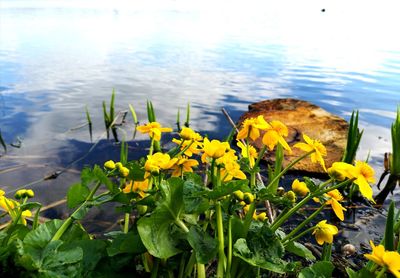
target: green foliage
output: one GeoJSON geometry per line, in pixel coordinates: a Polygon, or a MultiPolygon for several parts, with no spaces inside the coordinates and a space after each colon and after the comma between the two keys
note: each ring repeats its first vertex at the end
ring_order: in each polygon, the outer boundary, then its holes
{"type": "Polygon", "coordinates": [[[352,164],[355,158],[358,147],[362,137],[363,131],[360,132],[359,128],[358,127],[358,120],[359,112],[357,111],[358,112],[353,111],[350,120],[348,132],[346,149],[345,149],[342,161],[347,163],[352,164]]]}
{"type": "Polygon", "coordinates": [[[397,115],[395,120],[392,124],[391,127],[392,147],[392,154],[390,164],[390,174],[400,176],[400,105],[397,109],[397,115]]]}
{"type": "Polygon", "coordinates": [[[385,229],[384,240],[384,244],[385,250],[394,251],[395,249],[394,242],[395,238],[394,227],[395,223],[394,214],[394,209],[395,205],[393,200],[390,204],[387,216],[385,229]]]}
{"type": "Polygon", "coordinates": [[[205,264],[212,260],[216,256],[218,249],[218,242],[216,238],[213,238],[206,232],[198,226],[192,226],[189,231],[187,238],[188,242],[195,252],[197,263],[205,264]]]}
{"type": "Polygon", "coordinates": [[[312,253],[309,249],[302,244],[294,241],[290,241],[285,247],[285,250],[300,257],[311,260],[316,260],[315,256],[312,253]]]}
{"type": "Polygon", "coordinates": [[[301,278],[328,278],[332,277],[332,273],[334,268],[333,264],[330,262],[325,261],[321,261],[313,264],[312,266],[304,268],[300,273],[298,277],[301,278]]]}

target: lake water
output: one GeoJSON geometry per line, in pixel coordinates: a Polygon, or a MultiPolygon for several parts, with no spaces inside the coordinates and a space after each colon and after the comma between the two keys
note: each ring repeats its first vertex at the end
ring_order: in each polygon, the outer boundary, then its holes
{"type": "MultiPolygon", "coordinates": [[[[291,97],[309,101],[348,120],[353,109],[360,110],[360,126],[365,130],[358,158],[365,159],[370,151],[370,159],[379,174],[382,170],[383,153],[391,150],[390,126],[395,116],[396,107],[400,104],[400,50],[398,4],[394,1],[385,1],[373,4],[360,1],[305,1],[230,1],[189,1],[121,1],[114,4],[100,1],[19,1],[0,0],[0,127],[3,138],[8,144],[22,142],[19,149],[8,145],[8,154],[0,158],[0,187],[8,192],[64,167],[87,152],[92,145],[87,128],[73,129],[86,122],[85,109],[86,104],[93,119],[93,141],[103,138],[93,153],[72,167],[78,169],[84,165],[117,157],[118,148],[104,138],[104,125],[101,105],[103,100],[109,101],[112,89],[116,89],[116,110],[126,110],[131,103],[137,111],[141,123],[146,122],[146,100],[153,101],[158,120],[167,126],[174,126],[178,108],[183,122],[187,102],[191,104],[191,125],[194,129],[221,139],[229,133],[230,127],[220,110],[223,106],[236,121],[250,103],[272,98],[291,97]],[[15,166],[22,166],[17,170],[4,170],[15,166]]],[[[70,169],[56,179],[32,185],[44,203],[49,203],[63,197],[68,184],[78,181],[78,172],[70,169]]],[[[138,154],[146,136],[137,136],[138,148],[131,142],[131,158],[138,154]]],[[[132,118],[128,115],[124,129],[126,140],[132,138],[132,118]]]]}

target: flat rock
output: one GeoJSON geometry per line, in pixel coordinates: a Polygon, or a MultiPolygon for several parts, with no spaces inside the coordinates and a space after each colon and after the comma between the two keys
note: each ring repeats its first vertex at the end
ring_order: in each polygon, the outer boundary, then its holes
{"type": "MultiPolygon", "coordinates": [[[[243,114],[240,119],[239,123],[243,122],[246,118],[251,118],[263,115],[266,121],[278,120],[284,123],[289,129],[289,134],[286,140],[292,149],[292,154],[288,154],[285,150],[284,162],[284,166],[305,152],[293,147],[294,143],[303,142],[302,133],[304,133],[313,139],[319,140],[327,149],[327,157],[325,157],[326,168],[329,168],[333,162],[340,161],[347,143],[347,137],[348,123],[342,118],[332,114],[315,105],[302,100],[286,98],[284,99],[275,99],[263,101],[249,105],[249,111],[243,114]]],[[[325,173],[319,164],[311,163],[310,158],[306,158],[295,165],[292,170],[304,171],[314,173],[325,173]]],[[[264,158],[267,162],[272,163],[275,157],[274,152],[267,152],[264,158]]],[[[261,137],[252,144],[259,150],[263,147],[261,137]]]]}

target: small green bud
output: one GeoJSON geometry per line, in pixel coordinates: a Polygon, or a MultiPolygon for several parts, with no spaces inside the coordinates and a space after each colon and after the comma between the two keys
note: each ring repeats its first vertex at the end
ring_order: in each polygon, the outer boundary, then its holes
{"type": "Polygon", "coordinates": [[[115,161],[110,160],[106,162],[105,161],[104,166],[105,168],[111,170],[115,169],[116,165],[114,162],[115,161]]]}
{"type": "Polygon", "coordinates": [[[137,208],[139,215],[144,215],[147,211],[148,207],[144,205],[137,205],[137,208]]]}
{"type": "Polygon", "coordinates": [[[297,198],[295,193],[294,192],[290,190],[291,191],[289,191],[285,193],[285,197],[291,201],[293,203],[295,203],[297,198]]]}

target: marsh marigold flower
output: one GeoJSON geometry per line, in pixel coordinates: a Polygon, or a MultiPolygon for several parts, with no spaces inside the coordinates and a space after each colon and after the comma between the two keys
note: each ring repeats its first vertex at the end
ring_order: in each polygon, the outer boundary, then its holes
{"type": "Polygon", "coordinates": [[[130,182],[126,184],[125,189],[124,187],[123,192],[127,194],[127,193],[136,192],[143,198],[146,195],[145,190],[146,192],[149,188],[149,182],[147,178],[146,180],[142,181],[130,181],[130,182]]]}
{"type": "Polygon", "coordinates": [[[235,161],[229,161],[231,162],[226,162],[225,161],[224,166],[221,170],[221,176],[224,182],[225,181],[229,181],[235,178],[243,180],[246,179],[246,176],[242,170],[241,172],[240,165],[235,161]]]}
{"type": "Polygon", "coordinates": [[[178,158],[175,158],[171,159],[169,155],[170,154],[164,154],[159,152],[152,155],[147,155],[147,160],[144,167],[146,171],[145,178],[147,178],[150,174],[150,173],[154,174],[158,174],[161,168],[163,170],[169,169],[176,163],[177,159],[178,158]]]}
{"type": "Polygon", "coordinates": [[[238,140],[241,139],[245,139],[248,137],[254,141],[260,137],[260,130],[264,130],[271,126],[265,121],[265,120],[262,115],[260,115],[256,118],[251,118],[245,119],[239,132],[236,137],[238,140]]]}
{"type": "Polygon", "coordinates": [[[223,156],[230,148],[229,143],[216,140],[209,141],[208,138],[205,138],[204,141],[203,149],[204,153],[202,157],[202,161],[205,162],[207,157],[217,159],[223,156]]]}
{"type": "Polygon", "coordinates": [[[156,122],[152,122],[145,125],[137,127],[137,130],[142,133],[148,133],[151,139],[153,139],[156,141],[160,141],[162,132],[172,132],[172,128],[168,128],[162,127],[160,123],[156,122]]]}
{"type": "MultiPolygon", "coordinates": [[[[345,209],[339,202],[340,202],[343,200],[343,196],[342,195],[338,189],[334,189],[323,195],[328,199],[325,204],[330,205],[331,205],[332,208],[336,216],[342,221],[344,220],[344,215],[343,211],[346,211],[346,207],[345,209]]],[[[319,202],[321,201],[317,198],[314,198],[314,201],[319,202]]]]}
{"type": "Polygon", "coordinates": [[[292,184],[292,191],[293,191],[298,195],[302,197],[304,197],[307,193],[311,192],[310,191],[305,182],[301,182],[297,179],[295,179],[292,184]]]}
{"type": "Polygon", "coordinates": [[[241,154],[244,158],[248,158],[249,160],[250,167],[252,167],[256,164],[255,163],[256,158],[257,160],[258,154],[256,150],[252,145],[248,145],[248,146],[244,144],[240,141],[239,142],[238,140],[237,145],[241,150],[241,154]]]}
{"type": "Polygon", "coordinates": [[[313,230],[313,235],[315,235],[316,240],[319,245],[322,245],[324,242],[331,243],[333,242],[333,236],[337,234],[338,230],[336,226],[329,224],[325,223],[328,221],[324,220],[321,220],[315,227],[314,232],[313,230]]]}
{"type": "Polygon", "coordinates": [[[383,245],[381,245],[375,246],[373,242],[371,240],[370,243],[372,250],[371,254],[364,254],[365,257],[370,260],[379,265],[379,266],[386,267],[395,277],[400,278],[400,255],[398,252],[394,251],[386,251],[383,245]]]}
{"type": "Polygon", "coordinates": [[[201,151],[203,147],[203,143],[199,141],[189,140],[181,140],[174,138],[173,137],[172,142],[180,146],[180,151],[185,150],[183,154],[189,157],[190,157],[194,154],[199,154],[201,151]]]}
{"type": "Polygon", "coordinates": [[[172,175],[174,177],[178,177],[187,172],[193,172],[192,166],[193,167],[197,166],[199,165],[198,161],[194,159],[190,159],[186,157],[179,157],[175,163],[172,167],[173,170],[172,175]]]}
{"type": "MultiPolygon", "coordinates": [[[[10,216],[13,220],[17,218],[18,212],[18,208],[20,205],[20,203],[14,200],[8,198],[4,196],[5,192],[2,190],[0,190],[0,207],[2,207],[10,216]]],[[[24,225],[28,224],[27,223],[25,218],[30,216],[31,218],[32,214],[30,210],[23,210],[21,214],[19,221],[24,225]]]]}
{"type": "Polygon", "coordinates": [[[267,146],[269,150],[273,150],[275,146],[279,143],[283,146],[282,147],[291,153],[291,149],[287,143],[284,138],[288,136],[288,128],[281,122],[276,120],[270,122],[262,139],[263,144],[267,146]]]}
{"type": "Polygon", "coordinates": [[[312,139],[305,134],[303,132],[303,138],[306,143],[296,143],[293,147],[298,148],[306,152],[314,151],[310,156],[312,163],[317,163],[317,162],[321,165],[325,172],[327,171],[323,157],[327,155],[327,152],[325,147],[320,141],[312,139]]]}
{"type": "Polygon", "coordinates": [[[187,127],[183,127],[180,133],[179,134],[182,139],[185,140],[202,141],[202,136],[198,133],[197,133],[193,130],[192,129],[187,127]]]}

